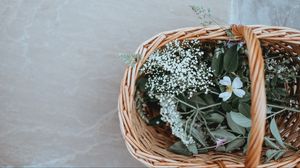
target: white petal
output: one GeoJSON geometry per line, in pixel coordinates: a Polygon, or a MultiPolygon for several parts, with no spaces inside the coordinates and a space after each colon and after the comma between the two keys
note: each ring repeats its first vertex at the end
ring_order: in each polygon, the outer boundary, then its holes
{"type": "Polygon", "coordinates": [[[239,97],[241,98],[245,95],[245,91],[241,89],[233,89],[234,94],[239,97]]]}
{"type": "Polygon", "coordinates": [[[219,81],[220,84],[226,86],[231,85],[231,80],[228,76],[224,76],[222,80],[219,81]]]}
{"type": "Polygon", "coordinates": [[[224,102],[225,101],[226,101],[231,97],[232,93],[226,92],[222,92],[224,93],[219,94],[219,98],[222,98],[224,102]]]}
{"type": "Polygon", "coordinates": [[[239,77],[237,77],[233,80],[232,87],[234,89],[239,89],[243,87],[243,84],[239,77]]]}

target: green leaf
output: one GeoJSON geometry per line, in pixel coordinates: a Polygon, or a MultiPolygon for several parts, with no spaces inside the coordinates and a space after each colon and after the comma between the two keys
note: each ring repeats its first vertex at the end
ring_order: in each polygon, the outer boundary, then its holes
{"type": "Polygon", "coordinates": [[[231,117],[233,121],[234,122],[238,125],[242,127],[247,128],[251,127],[251,120],[245,116],[243,114],[234,112],[230,112],[231,117]]]}
{"type": "Polygon", "coordinates": [[[221,105],[222,109],[226,112],[227,110],[227,112],[232,110],[232,109],[231,105],[225,102],[222,102],[221,105]]]}
{"type": "Polygon", "coordinates": [[[285,153],[287,151],[283,150],[279,150],[269,149],[266,151],[266,155],[267,159],[266,162],[267,162],[273,159],[276,160],[280,159],[285,153]]]}
{"type": "Polygon", "coordinates": [[[246,93],[241,99],[240,97],[240,102],[250,103],[251,98],[249,93],[246,91],[246,93]]]}
{"type": "Polygon", "coordinates": [[[267,158],[266,162],[270,161],[271,160],[279,153],[278,150],[270,149],[269,148],[266,152],[266,156],[267,158]]]}
{"type": "Polygon", "coordinates": [[[238,69],[239,57],[238,51],[237,49],[237,45],[235,45],[230,48],[226,50],[224,57],[224,64],[223,62],[224,68],[228,73],[233,72],[237,70],[238,69]]]}
{"type": "Polygon", "coordinates": [[[198,154],[198,150],[196,144],[195,143],[187,145],[187,148],[190,152],[194,154],[198,154]]]}
{"type": "Polygon", "coordinates": [[[226,139],[226,141],[231,141],[237,137],[233,134],[223,129],[219,129],[211,132],[215,137],[223,139],[226,139]]]}
{"type": "Polygon", "coordinates": [[[226,117],[228,126],[229,126],[232,131],[241,135],[245,135],[246,130],[244,130],[246,129],[236,124],[232,119],[230,113],[226,113],[226,117]]]}
{"type": "Polygon", "coordinates": [[[282,150],[278,152],[277,153],[274,158],[276,160],[280,159],[285,153],[287,151],[282,150]]]}
{"type": "Polygon", "coordinates": [[[204,101],[203,97],[202,99],[199,95],[195,95],[189,100],[192,102],[201,106],[204,106],[208,104],[204,101]]]}
{"type": "Polygon", "coordinates": [[[234,96],[232,97],[232,101],[231,105],[233,109],[238,109],[238,105],[239,105],[240,98],[236,96],[234,96]]]}
{"type": "Polygon", "coordinates": [[[243,114],[245,116],[249,118],[251,117],[250,110],[250,105],[249,105],[245,103],[240,103],[238,107],[239,112],[243,114]]]}
{"type": "Polygon", "coordinates": [[[205,101],[207,105],[215,104],[215,102],[211,94],[204,94],[206,95],[202,95],[204,96],[202,97],[205,101]]]}
{"type": "Polygon", "coordinates": [[[194,128],[193,126],[191,129],[191,133],[192,135],[202,146],[207,147],[207,143],[206,142],[204,132],[203,134],[202,130],[194,128]]]}
{"type": "Polygon", "coordinates": [[[269,139],[269,137],[264,137],[264,139],[265,145],[274,149],[280,149],[276,144],[269,139]]]}
{"type": "Polygon", "coordinates": [[[212,61],[212,68],[214,71],[213,73],[217,76],[221,75],[221,74],[223,71],[223,53],[221,49],[222,48],[216,48],[214,54],[212,61]]]}
{"type": "Polygon", "coordinates": [[[179,102],[179,106],[185,113],[187,110],[187,105],[184,104],[179,102]]]}
{"type": "Polygon", "coordinates": [[[205,119],[210,122],[218,123],[222,123],[224,120],[224,118],[221,114],[217,113],[209,113],[206,117],[205,115],[205,119]]]}
{"type": "Polygon", "coordinates": [[[193,154],[193,153],[189,151],[187,147],[180,141],[179,141],[175,143],[168,148],[168,150],[177,154],[179,154],[189,156],[193,154]]]}
{"type": "Polygon", "coordinates": [[[282,140],[281,136],[276,123],[275,119],[274,117],[271,121],[270,125],[270,129],[272,134],[276,140],[279,145],[284,148],[286,148],[283,141],[282,140]]]}
{"type": "Polygon", "coordinates": [[[241,138],[240,138],[233,140],[233,141],[227,144],[226,148],[226,152],[231,152],[235,150],[240,148],[241,147],[245,144],[245,139],[241,138]]]}

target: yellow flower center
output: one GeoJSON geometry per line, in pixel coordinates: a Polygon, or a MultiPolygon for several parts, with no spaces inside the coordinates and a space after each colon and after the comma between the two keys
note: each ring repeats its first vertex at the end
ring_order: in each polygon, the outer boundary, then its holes
{"type": "Polygon", "coordinates": [[[233,91],[233,89],[231,85],[227,85],[226,88],[226,92],[232,93],[233,91]]]}

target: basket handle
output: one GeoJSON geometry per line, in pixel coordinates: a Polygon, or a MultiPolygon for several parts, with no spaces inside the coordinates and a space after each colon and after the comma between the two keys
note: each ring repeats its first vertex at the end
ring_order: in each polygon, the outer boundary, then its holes
{"type": "Polygon", "coordinates": [[[252,28],[246,26],[240,25],[232,25],[232,31],[235,36],[240,37],[244,39],[246,43],[248,51],[249,66],[250,70],[251,90],[251,125],[250,138],[248,143],[248,147],[247,154],[245,162],[245,167],[251,168],[256,167],[259,165],[263,142],[264,141],[266,113],[267,108],[266,101],[265,83],[264,66],[264,60],[262,54],[262,50],[260,44],[260,42],[257,37],[253,32],[252,28]]]}

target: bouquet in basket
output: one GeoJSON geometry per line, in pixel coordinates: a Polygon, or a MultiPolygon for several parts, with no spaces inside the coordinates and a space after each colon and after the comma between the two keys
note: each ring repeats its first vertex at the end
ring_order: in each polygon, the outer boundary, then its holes
{"type": "MultiPolygon", "coordinates": [[[[251,94],[251,85],[256,79],[250,80],[250,73],[248,61],[248,52],[245,42],[232,37],[232,40],[219,40],[175,39],[154,51],[141,66],[138,72],[139,76],[135,84],[135,95],[136,110],[145,123],[152,127],[161,127],[170,133],[170,137],[176,141],[166,149],[172,152],[182,155],[195,155],[212,151],[217,152],[231,153],[235,152],[246,153],[248,149],[249,137],[251,130],[251,99],[255,99],[251,94]]],[[[266,99],[267,103],[266,130],[264,141],[263,154],[266,162],[279,159],[289,154],[289,151],[297,151],[300,144],[288,138],[289,135],[284,133],[278,123],[283,123],[285,119],[293,116],[300,112],[299,103],[300,88],[296,86],[300,79],[300,56],[295,56],[295,53],[275,49],[267,45],[262,45],[264,63],[266,99]]],[[[140,58],[138,54],[126,55],[128,64],[132,64],[140,58]]],[[[226,30],[230,37],[231,32],[226,30]]]]}
{"type": "MultiPolygon", "coordinates": [[[[179,140],[167,149],[177,154],[189,155],[201,153],[205,153],[209,151],[232,152],[239,150],[246,152],[247,150],[248,135],[251,130],[250,99],[250,84],[247,51],[244,43],[239,41],[228,42],[224,41],[207,42],[198,40],[184,40],[182,41],[174,40],[151,54],[140,70],[140,76],[136,85],[136,103],[140,105],[138,111],[147,124],[157,126],[168,126],[173,135],[179,140]]],[[[300,60],[300,57],[288,56],[287,53],[281,53],[264,47],[265,71],[266,76],[267,108],[267,120],[269,127],[270,133],[264,137],[266,150],[265,152],[266,161],[273,159],[277,160],[289,150],[297,150],[296,146],[285,142],[275,121],[278,117],[290,115],[294,112],[300,112],[297,102],[297,97],[290,96],[290,87],[300,78],[299,69],[299,65],[292,64],[291,58],[300,60]]]]}

